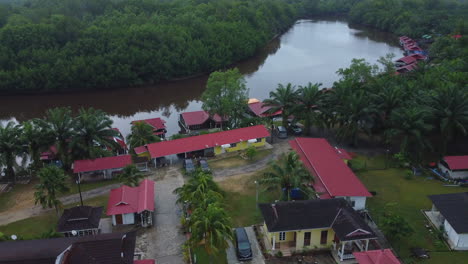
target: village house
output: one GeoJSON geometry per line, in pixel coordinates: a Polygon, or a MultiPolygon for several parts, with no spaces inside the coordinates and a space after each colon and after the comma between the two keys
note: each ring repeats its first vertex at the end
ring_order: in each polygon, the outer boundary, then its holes
{"type": "Polygon", "coordinates": [[[112,217],[112,223],[114,226],[119,225],[140,224],[144,227],[151,226],[153,223],[153,214],[155,209],[154,194],[154,181],[146,179],[140,183],[138,187],[121,186],[121,187],[111,190],[106,213],[107,215],[112,217]]]}
{"type": "Polygon", "coordinates": [[[266,138],[270,136],[269,131],[262,125],[248,127],[242,128],[218,132],[204,135],[194,136],[178,139],[165,141],[149,144],[144,146],[146,150],[144,153],[142,147],[135,148],[135,152],[141,153],[138,156],[144,156],[149,155],[156,167],[157,164],[157,159],[167,156],[177,154],[183,155],[187,158],[194,157],[209,156],[213,156],[229,152],[232,152],[246,149],[250,146],[259,147],[265,146],[266,142],[266,138]]]}
{"type": "Polygon", "coordinates": [[[290,146],[297,152],[302,162],[308,171],[314,176],[315,180],[312,184],[316,192],[320,194],[320,199],[340,198],[341,197],[348,201],[355,210],[362,210],[366,208],[366,198],[372,196],[366,188],[347,165],[344,160],[351,158],[345,150],[336,149],[330,145],[326,139],[320,138],[297,138],[289,142],[290,146]]]}
{"type": "Polygon", "coordinates": [[[401,263],[393,253],[391,249],[383,249],[379,250],[374,250],[359,252],[352,252],[355,257],[358,264],[401,264],[401,263]]]}
{"type": "Polygon", "coordinates": [[[227,125],[227,120],[223,120],[220,116],[216,114],[212,116],[206,111],[196,111],[192,112],[184,112],[180,114],[179,119],[179,125],[181,128],[183,133],[189,133],[192,131],[201,130],[205,130],[215,128],[220,128],[227,125]]]}
{"type": "MultiPolygon", "coordinates": [[[[115,233],[78,237],[72,237],[45,239],[0,242],[0,263],[17,264],[89,264],[93,263],[106,264],[140,264],[139,260],[135,260],[136,231],[125,233],[115,233]]],[[[142,262],[145,263],[154,263],[154,259],[153,262],[142,262]]]]}
{"type": "Polygon", "coordinates": [[[441,172],[447,177],[451,179],[468,179],[468,156],[446,156],[438,163],[438,167],[441,172]]]}
{"type": "Polygon", "coordinates": [[[427,217],[437,230],[443,230],[446,236],[448,243],[453,250],[468,250],[468,192],[461,193],[444,194],[434,195],[430,195],[429,198],[433,204],[432,209],[424,212],[427,217]]]}
{"type": "Polygon", "coordinates": [[[118,128],[111,128],[114,130],[119,134],[111,139],[119,146],[115,149],[115,155],[124,155],[128,153],[128,148],[124,138],[122,134],[118,128]]]}
{"type": "Polygon", "coordinates": [[[73,172],[77,174],[79,181],[93,181],[107,179],[112,179],[115,175],[123,170],[127,166],[133,163],[131,155],[121,155],[119,156],[107,157],[85,160],[78,160],[73,163],[73,172]]]}
{"type": "Polygon", "coordinates": [[[273,113],[268,112],[271,108],[271,106],[265,106],[264,103],[256,99],[250,99],[248,105],[248,109],[249,107],[250,114],[256,117],[272,117],[270,118],[281,116],[282,112],[283,111],[279,110],[273,113]]]}
{"type": "Polygon", "coordinates": [[[65,237],[79,236],[92,235],[96,235],[100,233],[100,224],[101,216],[103,211],[103,207],[80,206],[76,206],[76,207],[65,209],[58,222],[57,232],[63,233],[65,237]]]}
{"type": "Polygon", "coordinates": [[[144,122],[148,124],[153,127],[153,133],[159,137],[161,138],[165,138],[165,134],[167,133],[165,122],[166,124],[166,121],[160,118],[151,118],[153,119],[149,119],[132,121],[131,124],[134,125],[135,123],[144,122]]]}
{"type": "Polygon", "coordinates": [[[280,251],[285,255],[289,255],[295,251],[299,251],[311,249],[326,249],[333,248],[333,254],[341,261],[350,259],[354,259],[353,252],[358,251],[367,251],[370,245],[369,241],[378,239],[372,230],[352,207],[348,203],[344,198],[332,198],[334,199],[279,202],[271,204],[258,204],[264,220],[263,232],[265,233],[265,242],[267,249],[273,252],[280,251]]]}

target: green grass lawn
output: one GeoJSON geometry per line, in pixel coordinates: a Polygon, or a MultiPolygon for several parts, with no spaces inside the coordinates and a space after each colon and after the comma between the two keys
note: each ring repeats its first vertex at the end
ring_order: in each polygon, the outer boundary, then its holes
{"type": "MultiPolygon", "coordinates": [[[[444,187],[442,182],[434,179],[427,179],[427,176],[415,176],[411,179],[405,179],[405,174],[407,170],[392,168],[385,170],[364,170],[357,173],[369,191],[377,191],[377,196],[367,199],[367,206],[377,224],[386,204],[391,202],[399,204],[396,208],[397,212],[406,219],[414,230],[414,233],[405,237],[399,241],[391,241],[393,246],[408,264],[415,260],[409,257],[411,247],[421,247],[430,250],[432,258],[427,261],[422,261],[419,263],[444,263],[457,264],[468,263],[468,252],[445,252],[449,249],[425,228],[426,219],[421,212],[422,209],[430,209],[432,205],[427,196],[433,194],[439,194],[459,192],[466,192],[468,189],[460,187],[444,187]]],[[[358,157],[358,161],[367,160],[370,167],[381,167],[383,164],[384,157],[367,158],[358,157]],[[373,164],[372,161],[376,161],[377,165],[373,164]]]]}
{"type": "MultiPolygon", "coordinates": [[[[52,229],[55,229],[57,224],[58,218],[54,210],[40,215],[25,219],[2,226],[0,226],[0,232],[1,232],[9,236],[13,234],[17,235],[24,239],[33,239],[37,238],[42,234],[52,229]]],[[[84,203],[85,205],[96,206],[104,206],[103,216],[104,218],[108,199],[108,195],[105,195],[85,200],[84,203]]],[[[80,204],[76,203],[65,206],[65,208],[69,208],[80,204]]]]}
{"type": "Polygon", "coordinates": [[[211,264],[209,263],[218,264],[227,264],[227,260],[226,251],[221,251],[211,257],[211,263],[210,261],[210,257],[206,252],[203,247],[199,247],[194,249],[193,248],[192,256],[192,260],[193,260],[195,264],[211,264]]]}
{"type": "Polygon", "coordinates": [[[258,150],[257,154],[254,156],[252,160],[247,160],[243,158],[239,155],[240,151],[238,155],[218,159],[210,160],[208,162],[211,169],[222,169],[235,167],[247,165],[251,163],[255,162],[264,158],[272,153],[272,149],[261,149],[263,150],[258,150]]]}
{"type": "MultiPolygon", "coordinates": [[[[112,179],[110,180],[106,180],[94,182],[86,183],[87,182],[81,183],[81,191],[83,192],[87,191],[106,186],[120,182],[116,179],[112,179]]],[[[61,196],[65,196],[78,193],[78,186],[75,182],[71,182],[67,185],[69,186],[69,191],[61,194],[61,196]]]]}

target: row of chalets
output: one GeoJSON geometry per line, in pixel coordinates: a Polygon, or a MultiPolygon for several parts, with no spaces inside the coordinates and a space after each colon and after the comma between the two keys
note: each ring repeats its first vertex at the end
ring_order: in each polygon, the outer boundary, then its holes
{"type": "Polygon", "coordinates": [[[419,61],[424,61],[428,59],[427,52],[422,49],[416,41],[406,36],[402,36],[399,38],[399,42],[403,49],[406,56],[396,60],[395,64],[396,70],[396,74],[399,74],[409,72],[415,70],[419,61]]]}

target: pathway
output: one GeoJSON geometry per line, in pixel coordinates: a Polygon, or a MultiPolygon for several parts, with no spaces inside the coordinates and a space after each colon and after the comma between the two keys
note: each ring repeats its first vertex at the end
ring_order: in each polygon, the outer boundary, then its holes
{"type": "Polygon", "coordinates": [[[175,166],[167,167],[166,176],[161,180],[156,181],[155,186],[155,221],[153,227],[147,232],[137,239],[141,251],[144,252],[144,258],[149,259],[156,259],[156,263],[161,264],[184,264],[182,252],[182,245],[185,241],[185,237],[182,232],[180,222],[181,211],[179,207],[176,203],[177,196],[172,193],[174,189],[183,185],[184,181],[179,168],[175,166]]]}
{"type": "Polygon", "coordinates": [[[229,247],[226,252],[227,256],[228,264],[239,264],[243,263],[248,264],[265,264],[265,260],[264,259],[254,231],[252,227],[251,226],[249,227],[245,227],[246,232],[250,242],[252,251],[253,259],[249,261],[244,261],[242,262],[238,261],[236,253],[236,249],[232,242],[229,242],[229,247]]]}
{"type": "MultiPolygon", "coordinates": [[[[40,214],[54,210],[55,209],[43,209],[41,205],[37,205],[30,208],[8,212],[9,211],[0,213],[0,225],[4,225],[21,220],[35,216],[40,215],[40,214]]],[[[118,188],[121,184],[113,184],[87,191],[82,193],[83,199],[88,199],[107,194],[109,193],[111,189],[118,188]]],[[[75,194],[64,197],[58,199],[65,205],[79,202],[80,200],[79,194],[75,194]]]]}
{"type": "MultiPolygon", "coordinates": [[[[262,159],[250,164],[243,166],[221,169],[213,170],[213,174],[215,178],[223,177],[227,177],[235,175],[250,173],[261,170],[267,167],[269,162],[278,158],[280,155],[289,151],[290,147],[286,139],[281,141],[273,145],[273,152],[269,155],[262,159]]],[[[274,139],[277,141],[279,139],[274,139]]]]}

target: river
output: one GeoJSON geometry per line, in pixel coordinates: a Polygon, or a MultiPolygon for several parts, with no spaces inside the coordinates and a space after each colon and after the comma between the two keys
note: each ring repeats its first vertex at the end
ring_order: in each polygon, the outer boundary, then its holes
{"type": "MultiPolygon", "coordinates": [[[[279,82],[285,84],[289,82],[296,85],[304,85],[309,82],[316,83],[322,83],[324,87],[330,87],[338,78],[336,71],[349,66],[353,58],[363,58],[372,63],[376,63],[378,58],[389,53],[395,54],[396,58],[403,56],[403,51],[399,48],[396,36],[370,29],[351,26],[343,20],[300,20],[281,36],[273,40],[253,57],[235,65],[244,74],[251,98],[264,99],[268,97],[270,91],[274,90],[279,82]]],[[[136,87],[114,90],[104,90],[92,92],[80,92],[65,94],[0,96],[0,122],[4,123],[9,120],[23,121],[37,117],[42,117],[46,109],[61,106],[69,106],[76,110],[82,107],[92,107],[101,109],[110,114],[114,122],[114,126],[119,128],[125,136],[130,132],[130,121],[155,117],[161,117],[167,121],[168,135],[179,132],[178,117],[180,112],[201,110],[201,104],[199,98],[204,90],[208,76],[204,75],[196,78],[144,87],[136,87]]]]}

